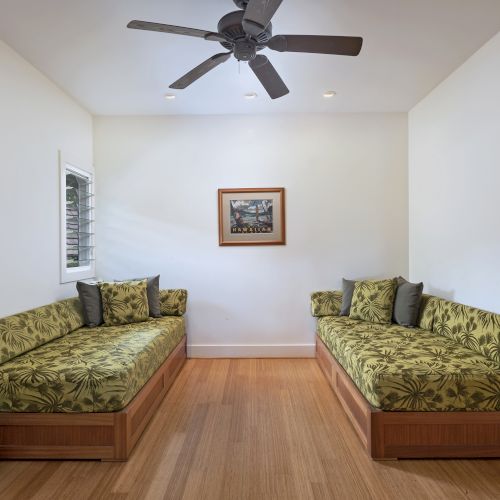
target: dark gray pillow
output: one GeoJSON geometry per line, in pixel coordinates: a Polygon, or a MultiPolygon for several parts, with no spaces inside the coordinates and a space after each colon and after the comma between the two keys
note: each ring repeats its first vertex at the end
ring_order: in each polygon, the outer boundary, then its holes
{"type": "Polygon", "coordinates": [[[160,289],[159,285],[160,279],[160,275],[148,278],[147,285],[147,294],[150,316],[153,317],[158,318],[162,317],[160,305],[160,289]]]}
{"type": "Polygon", "coordinates": [[[78,281],[76,285],[82,307],[85,324],[90,327],[96,327],[103,323],[103,314],[101,294],[97,283],[87,283],[78,281]]]}
{"type": "Polygon", "coordinates": [[[158,276],[143,278],[137,278],[134,280],[140,280],[147,279],[147,296],[148,300],[149,312],[150,317],[158,318],[162,317],[161,313],[160,302],[160,289],[159,285],[160,279],[160,275],[156,275],[158,276]]]}
{"type": "Polygon", "coordinates": [[[396,292],[393,313],[393,321],[400,325],[408,327],[413,327],[417,326],[423,288],[423,282],[415,284],[409,282],[402,277],[398,277],[398,286],[396,292]]]}
{"type": "Polygon", "coordinates": [[[354,289],[356,281],[354,280],[348,280],[343,278],[343,290],[342,303],[340,312],[339,316],[349,316],[351,305],[354,289]]]}

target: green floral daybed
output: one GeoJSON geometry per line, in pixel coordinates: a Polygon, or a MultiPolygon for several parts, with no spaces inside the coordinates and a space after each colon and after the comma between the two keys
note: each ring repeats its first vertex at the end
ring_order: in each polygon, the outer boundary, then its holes
{"type": "Polygon", "coordinates": [[[186,310],[187,294],[186,290],[160,290],[161,317],[118,326],[85,327],[81,304],[78,298],[65,300],[6,318],[0,319],[0,458],[94,458],[122,460],[126,458],[186,359],[186,340],[184,314],[186,310]]]}
{"type": "Polygon", "coordinates": [[[339,315],[342,302],[342,291],[313,292],[311,304],[312,313],[317,319],[317,355],[319,363],[353,423],[355,429],[373,458],[446,457],[500,457],[500,315],[484,311],[428,295],[423,295],[417,328],[408,328],[394,324],[378,324],[339,315]]]}

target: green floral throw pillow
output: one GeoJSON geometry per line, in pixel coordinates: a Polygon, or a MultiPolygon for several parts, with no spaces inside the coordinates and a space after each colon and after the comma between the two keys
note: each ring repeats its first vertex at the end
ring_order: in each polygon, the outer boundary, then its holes
{"type": "Polygon", "coordinates": [[[349,317],[353,319],[357,319],[376,323],[387,324],[391,323],[397,280],[392,278],[391,280],[369,281],[357,281],[355,285],[349,317]]]}
{"type": "Polygon", "coordinates": [[[147,279],[137,281],[120,282],[112,283],[103,283],[99,284],[102,299],[104,326],[111,326],[146,321],[149,316],[149,310],[147,292],[147,279]]]}

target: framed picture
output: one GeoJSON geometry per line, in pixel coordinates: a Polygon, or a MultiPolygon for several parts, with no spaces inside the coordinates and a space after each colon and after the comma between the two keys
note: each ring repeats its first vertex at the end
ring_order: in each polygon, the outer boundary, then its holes
{"type": "Polygon", "coordinates": [[[219,245],[223,246],[250,245],[286,245],[285,218],[285,193],[284,188],[244,188],[240,189],[218,189],[219,226],[219,245]]]}

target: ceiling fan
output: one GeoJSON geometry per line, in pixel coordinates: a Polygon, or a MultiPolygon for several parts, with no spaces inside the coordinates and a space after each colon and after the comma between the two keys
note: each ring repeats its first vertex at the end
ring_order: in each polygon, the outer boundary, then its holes
{"type": "Polygon", "coordinates": [[[278,98],[288,94],[289,90],[267,57],[256,53],[265,48],[281,52],[295,52],[357,56],[361,50],[363,39],[359,37],[337,36],[283,35],[273,36],[271,20],[283,0],[232,0],[241,10],[227,14],[220,19],[217,32],[206,31],[197,29],[136,20],[129,22],[128,28],[198,37],[210,41],[220,42],[228,52],[216,54],[196,67],[171,85],[171,89],[184,89],[204,75],[229,59],[233,55],[239,61],[248,61],[250,67],[272,99],[278,98]]]}

